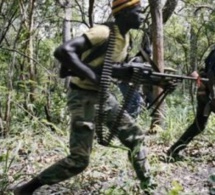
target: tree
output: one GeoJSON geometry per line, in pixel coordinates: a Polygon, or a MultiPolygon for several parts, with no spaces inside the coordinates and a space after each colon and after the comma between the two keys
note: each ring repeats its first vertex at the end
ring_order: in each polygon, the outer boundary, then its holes
{"type": "MultiPolygon", "coordinates": [[[[167,0],[165,3],[164,7],[162,7],[162,1],[151,1],[149,0],[149,10],[150,12],[148,14],[148,5],[144,11],[144,12],[146,16],[145,23],[148,25],[144,25],[143,30],[145,33],[143,34],[142,41],[141,45],[143,46],[148,44],[148,39],[145,38],[149,35],[152,44],[153,46],[153,59],[157,67],[155,70],[156,72],[158,67],[161,73],[162,71],[163,73],[164,65],[164,55],[163,34],[163,24],[166,24],[174,12],[175,8],[177,7],[178,1],[179,0],[167,0]]],[[[156,125],[161,125],[161,113],[162,115],[161,109],[163,106],[161,103],[160,109],[157,110],[154,114],[151,125],[150,129],[150,133],[151,132],[155,131],[153,130],[156,125]]],[[[153,87],[154,89],[154,98],[158,96],[162,93],[162,89],[158,87],[153,87]]]]}
{"type": "MultiPolygon", "coordinates": [[[[149,0],[150,11],[152,20],[151,30],[152,34],[153,55],[153,59],[158,68],[160,72],[163,72],[164,68],[164,60],[163,41],[163,24],[162,9],[162,5],[160,0],[149,0]]],[[[161,117],[160,112],[162,105],[161,105],[157,111],[154,114],[151,125],[150,131],[152,131],[156,125],[161,124],[161,117]]],[[[158,87],[154,87],[154,97],[157,97],[161,92],[162,94],[162,88],[158,87]]]]}

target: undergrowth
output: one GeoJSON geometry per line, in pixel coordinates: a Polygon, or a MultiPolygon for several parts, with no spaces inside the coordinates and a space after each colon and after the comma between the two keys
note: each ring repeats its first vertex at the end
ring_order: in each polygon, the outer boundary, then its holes
{"type": "MultiPolygon", "coordinates": [[[[175,96],[167,98],[165,109],[165,116],[162,117],[165,122],[164,127],[160,127],[156,135],[146,135],[146,142],[149,152],[148,156],[151,165],[152,173],[159,185],[155,194],[173,195],[190,194],[200,194],[198,187],[202,188],[203,184],[194,189],[193,188],[195,181],[201,181],[206,182],[208,176],[212,175],[215,165],[213,159],[215,155],[210,155],[214,148],[213,145],[215,138],[213,131],[215,120],[212,115],[204,133],[193,141],[185,152],[187,160],[170,164],[161,161],[160,157],[164,158],[166,149],[178,138],[193,120],[195,114],[191,105],[186,101],[181,101],[175,96]],[[196,166],[198,162],[207,167],[196,166]],[[200,153],[195,159],[192,155],[196,154],[200,153]],[[187,186],[186,182],[190,183],[187,186]]],[[[26,118],[22,120],[17,120],[13,125],[11,134],[7,137],[0,140],[0,194],[8,195],[12,193],[11,189],[19,183],[30,179],[47,167],[69,153],[68,142],[69,133],[68,118],[60,124],[53,124],[56,131],[53,133],[47,125],[48,121],[37,118],[26,118]]],[[[143,194],[139,186],[139,182],[136,178],[133,170],[127,158],[127,150],[121,146],[118,140],[114,140],[114,147],[104,147],[98,144],[95,139],[90,166],[81,174],[71,179],[56,185],[49,187],[44,187],[35,194],[47,194],[48,191],[51,194],[70,194],[81,195],[85,194],[124,195],[136,195],[143,194]]],[[[137,120],[142,129],[147,132],[150,124],[150,111],[144,110],[137,120]]]]}

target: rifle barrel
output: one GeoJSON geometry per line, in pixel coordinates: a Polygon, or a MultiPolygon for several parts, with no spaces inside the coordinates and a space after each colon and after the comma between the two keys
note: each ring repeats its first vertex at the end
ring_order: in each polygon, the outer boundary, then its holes
{"type": "MultiPolygon", "coordinates": [[[[179,75],[178,75],[163,73],[155,72],[150,73],[154,76],[165,77],[163,78],[167,77],[166,78],[170,77],[168,78],[173,78],[183,80],[183,79],[192,80],[197,80],[199,79],[197,78],[189,76],[179,75]]],[[[210,80],[207,78],[201,78],[198,80],[202,81],[206,81],[207,82],[210,80]]]]}

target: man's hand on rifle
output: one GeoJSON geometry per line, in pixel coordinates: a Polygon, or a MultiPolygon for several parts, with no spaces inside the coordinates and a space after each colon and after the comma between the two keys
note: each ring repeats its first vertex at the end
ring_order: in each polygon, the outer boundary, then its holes
{"type": "Polygon", "coordinates": [[[168,92],[173,92],[176,88],[177,87],[179,82],[177,81],[179,80],[168,80],[164,86],[163,87],[164,89],[168,89],[170,91],[168,92]]]}

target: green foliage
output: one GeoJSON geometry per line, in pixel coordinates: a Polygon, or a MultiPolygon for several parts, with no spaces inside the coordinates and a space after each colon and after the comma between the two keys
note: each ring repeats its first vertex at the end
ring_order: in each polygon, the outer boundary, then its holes
{"type": "Polygon", "coordinates": [[[214,11],[208,8],[200,5],[207,5],[213,7],[210,1],[191,0],[187,1],[184,1],[184,5],[181,1],[178,6],[178,10],[177,14],[172,16],[165,26],[164,30],[165,40],[165,57],[167,66],[175,67],[179,72],[190,73],[192,67],[188,67],[193,63],[190,60],[191,55],[195,55],[196,60],[196,64],[199,68],[203,66],[203,61],[211,47],[214,43],[214,35],[213,31],[214,23],[214,11]],[[191,43],[195,37],[196,41],[197,51],[191,50],[193,49],[191,43]],[[199,10],[198,7],[202,7],[199,10]],[[191,53],[195,52],[195,54],[191,53]]]}
{"type": "MultiPolygon", "coordinates": [[[[37,47],[37,54],[39,61],[40,59],[41,64],[43,64],[47,66],[48,65],[50,65],[53,59],[54,58],[53,53],[55,49],[60,43],[56,43],[54,39],[47,39],[42,41],[41,41],[39,45],[37,47]],[[50,61],[47,61],[48,60],[50,61]]],[[[48,68],[50,67],[45,67],[48,68]]]]}
{"type": "MultiPolygon", "coordinates": [[[[9,151],[9,147],[6,151],[6,153],[1,153],[0,158],[0,164],[2,168],[2,170],[0,170],[0,194],[4,195],[11,182],[11,177],[9,173],[10,169],[12,169],[12,168],[15,158],[11,152],[9,151]]],[[[17,180],[21,177],[23,168],[19,168],[21,169],[17,171],[13,174],[13,179],[16,180],[17,180]]]]}
{"type": "Polygon", "coordinates": [[[175,179],[172,183],[172,187],[173,185],[172,189],[168,192],[168,195],[180,195],[183,189],[183,188],[180,183],[178,183],[175,179]]]}

